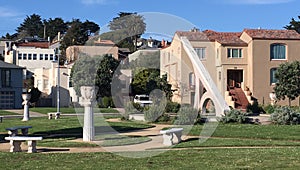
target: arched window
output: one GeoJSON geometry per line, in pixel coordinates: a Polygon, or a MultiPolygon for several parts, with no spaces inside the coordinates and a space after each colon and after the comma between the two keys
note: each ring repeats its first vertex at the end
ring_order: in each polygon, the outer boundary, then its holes
{"type": "Polygon", "coordinates": [[[276,79],[275,75],[277,71],[277,68],[271,68],[270,73],[270,83],[271,85],[277,83],[278,80],[276,79]]]}
{"type": "Polygon", "coordinates": [[[281,60],[285,60],[286,58],[286,45],[284,44],[280,44],[276,43],[278,44],[271,44],[270,50],[271,56],[271,60],[277,60],[275,59],[281,60]]]}

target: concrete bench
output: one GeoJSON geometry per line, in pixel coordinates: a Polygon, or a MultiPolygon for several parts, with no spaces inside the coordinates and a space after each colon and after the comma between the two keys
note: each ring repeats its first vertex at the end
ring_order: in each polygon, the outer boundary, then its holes
{"type": "Polygon", "coordinates": [[[5,129],[8,131],[9,136],[17,136],[18,134],[18,130],[21,130],[23,136],[29,135],[28,134],[28,129],[33,127],[31,126],[18,126],[14,127],[10,127],[5,129]]]}
{"type": "Polygon", "coordinates": [[[0,123],[4,122],[3,121],[3,116],[0,116],[0,123]]]}
{"type": "Polygon", "coordinates": [[[60,112],[51,112],[46,114],[48,114],[48,119],[52,119],[55,115],[55,119],[59,119],[61,114],[60,112]]]}
{"type": "Polygon", "coordinates": [[[167,146],[172,146],[173,144],[180,143],[182,139],[181,139],[183,128],[173,128],[166,130],[162,130],[161,129],[160,134],[163,134],[163,144],[167,146]],[[175,141],[174,136],[176,136],[176,140],[178,141],[175,141]]]}
{"type": "Polygon", "coordinates": [[[21,147],[21,143],[25,141],[28,141],[28,153],[33,153],[37,152],[36,145],[36,141],[44,139],[41,137],[36,137],[20,136],[12,136],[10,137],[5,137],[5,140],[9,140],[10,142],[10,152],[20,152],[22,151],[21,147]]]}

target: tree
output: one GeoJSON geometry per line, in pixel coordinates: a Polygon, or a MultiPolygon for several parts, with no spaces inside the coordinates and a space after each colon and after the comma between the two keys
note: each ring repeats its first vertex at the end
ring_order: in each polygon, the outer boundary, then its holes
{"type": "Polygon", "coordinates": [[[84,54],[79,54],[80,56],[78,60],[75,63],[72,69],[71,74],[71,79],[74,86],[75,92],[76,90],[77,95],[80,95],[80,87],[85,85],[90,86],[96,86],[99,88],[98,92],[97,97],[111,97],[111,83],[113,79],[114,78],[118,77],[119,73],[120,72],[116,72],[119,64],[119,61],[115,59],[111,56],[110,55],[98,56],[91,57],[84,54]]]}
{"type": "Polygon", "coordinates": [[[158,69],[145,69],[139,72],[140,73],[135,74],[131,84],[132,91],[134,95],[137,94],[145,94],[149,95],[153,90],[158,89],[162,90],[166,94],[166,98],[170,101],[173,94],[171,87],[172,87],[169,83],[168,85],[167,76],[168,75],[162,75],[164,76],[160,77],[160,70],[158,69]]]}
{"type": "Polygon", "coordinates": [[[145,32],[146,28],[146,24],[145,24],[143,16],[139,15],[136,13],[134,13],[120,12],[118,17],[113,18],[113,19],[114,20],[110,21],[109,26],[110,30],[114,31],[121,30],[126,36],[131,38],[131,42],[132,44],[134,40],[135,42],[135,52],[136,50],[137,39],[145,32]]]}
{"type": "Polygon", "coordinates": [[[56,19],[49,18],[48,20],[44,20],[44,24],[45,28],[46,37],[43,38],[50,37],[50,40],[52,40],[57,36],[58,32],[62,33],[62,34],[66,33],[67,29],[68,31],[68,27],[67,22],[66,24],[62,18],[54,18],[56,19]]]}
{"type": "Polygon", "coordinates": [[[96,78],[96,74],[99,64],[99,58],[95,57],[91,57],[86,55],[87,54],[80,53],[79,55],[79,59],[77,60],[72,68],[71,73],[71,78],[73,86],[75,91],[78,96],[81,96],[80,89],[81,86],[95,86],[96,78]]]}
{"type": "Polygon", "coordinates": [[[90,36],[93,34],[98,33],[99,33],[100,29],[99,25],[95,23],[88,20],[86,20],[83,24],[83,28],[89,37],[90,36]]]}
{"type": "Polygon", "coordinates": [[[114,58],[110,55],[104,55],[100,62],[99,69],[98,67],[97,73],[96,86],[98,86],[100,90],[98,92],[98,97],[111,97],[111,89],[112,81],[113,79],[118,77],[120,74],[119,70],[117,69],[120,63],[119,62],[119,61],[114,58]]]}
{"type": "MultiPolygon", "coordinates": [[[[292,18],[288,26],[287,24],[284,28],[290,30],[296,30],[299,34],[300,32],[300,21],[297,21],[293,18],[292,18]]],[[[298,19],[300,19],[300,16],[298,16],[298,19]]]]}
{"type": "Polygon", "coordinates": [[[289,100],[289,106],[291,105],[291,101],[296,99],[300,94],[300,62],[298,61],[293,61],[295,62],[281,64],[277,70],[275,77],[278,81],[275,86],[274,89],[277,99],[281,100],[285,100],[286,96],[289,100]]]}
{"type": "Polygon", "coordinates": [[[27,36],[33,37],[35,36],[42,37],[43,35],[44,26],[42,21],[41,16],[40,16],[36,14],[32,14],[32,15],[26,17],[24,20],[17,29],[16,31],[18,32],[19,38],[23,38],[27,36]]]}
{"type": "Polygon", "coordinates": [[[62,55],[62,59],[61,63],[63,63],[64,62],[66,57],[65,56],[66,49],[70,46],[77,45],[84,45],[88,39],[90,34],[97,32],[98,25],[89,21],[87,21],[84,23],[83,23],[78,19],[74,19],[73,21],[69,23],[69,28],[66,33],[61,43],[61,47],[60,47],[62,55]]]}

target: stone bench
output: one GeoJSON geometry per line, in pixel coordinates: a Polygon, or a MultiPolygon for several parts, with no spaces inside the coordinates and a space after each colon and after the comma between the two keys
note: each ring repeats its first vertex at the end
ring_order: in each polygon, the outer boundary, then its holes
{"type": "Polygon", "coordinates": [[[21,147],[21,143],[25,141],[28,141],[28,153],[33,153],[37,152],[36,145],[36,141],[44,139],[41,137],[36,137],[20,136],[12,136],[10,137],[5,137],[5,140],[9,140],[10,142],[10,152],[20,152],[22,151],[21,147]]]}
{"type": "Polygon", "coordinates": [[[173,128],[166,130],[162,130],[161,129],[160,134],[163,134],[163,144],[167,146],[172,146],[174,144],[180,143],[182,139],[181,139],[183,128],[173,128]],[[174,136],[176,136],[176,140],[178,141],[175,141],[174,136]]]}
{"type": "Polygon", "coordinates": [[[55,119],[59,119],[61,114],[60,112],[51,112],[46,114],[48,114],[48,119],[52,119],[55,115],[55,119]]]}
{"type": "Polygon", "coordinates": [[[21,130],[23,136],[29,135],[28,134],[28,129],[33,127],[31,126],[18,126],[14,127],[10,127],[5,129],[8,131],[9,136],[17,136],[18,134],[18,130],[21,130]]]}
{"type": "Polygon", "coordinates": [[[3,121],[3,116],[0,116],[0,123],[4,122],[3,121]]]}

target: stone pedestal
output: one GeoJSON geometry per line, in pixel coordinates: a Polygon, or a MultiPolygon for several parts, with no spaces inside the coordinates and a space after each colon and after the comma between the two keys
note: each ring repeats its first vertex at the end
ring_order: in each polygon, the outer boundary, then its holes
{"type": "Polygon", "coordinates": [[[97,90],[98,89],[93,86],[82,86],[81,89],[81,101],[80,103],[83,107],[84,105],[84,116],[83,135],[83,141],[93,141],[95,136],[94,120],[94,116],[93,105],[94,103],[97,90]]]}
{"type": "Polygon", "coordinates": [[[22,121],[28,121],[29,119],[29,107],[30,103],[29,101],[31,97],[31,95],[29,94],[22,94],[22,96],[23,100],[24,100],[22,104],[24,105],[24,110],[23,117],[22,121]]]}

